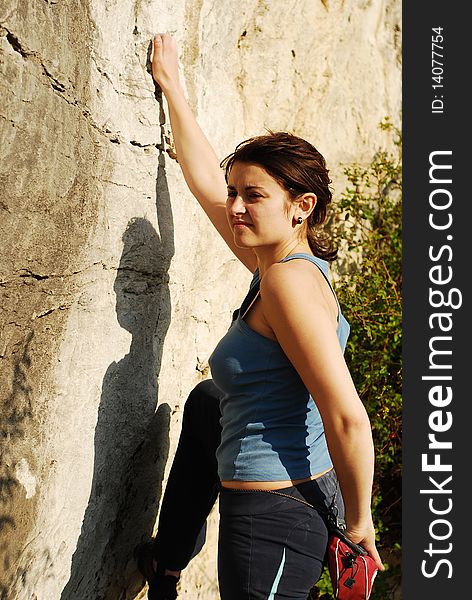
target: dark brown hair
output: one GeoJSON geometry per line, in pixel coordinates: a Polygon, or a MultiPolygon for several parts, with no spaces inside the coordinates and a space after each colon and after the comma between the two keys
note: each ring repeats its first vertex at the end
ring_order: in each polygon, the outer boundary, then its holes
{"type": "Polygon", "coordinates": [[[253,164],[261,167],[285,189],[293,200],[305,193],[314,193],[318,199],[314,208],[306,221],[307,225],[307,239],[313,253],[320,258],[330,261],[336,258],[337,251],[328,235],[322,231],[321,226],[326,221],[327,207],[333,198],[329,185],[331,181],[328,175],[325,160],[314,146],[305,140],[287,132],[269,132],[268,134],[250,138],[240,143],[233,152],[222,161],[220,165],[225,171],[225,177],[227,182],[232,166],[237,162],[253,164]]]}

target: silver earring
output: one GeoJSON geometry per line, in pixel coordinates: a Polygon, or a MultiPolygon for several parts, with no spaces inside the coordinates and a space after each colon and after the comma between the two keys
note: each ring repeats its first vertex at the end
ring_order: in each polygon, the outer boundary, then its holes
{"type": "Polygon", "coordinates": [[[303,222],[303,220],[301,216],[300,215],[297,219],[297,223],[300,224],[304,223],[303,222]]]}

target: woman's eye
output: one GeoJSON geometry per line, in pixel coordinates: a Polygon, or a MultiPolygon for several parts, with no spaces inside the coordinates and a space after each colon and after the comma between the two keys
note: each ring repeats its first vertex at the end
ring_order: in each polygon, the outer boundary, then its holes
{"type": "MultiPolygon", "coordinates": [[[[251,193],[246,195],[246,199],[251,200],[256,200],[262,196],[258,193],[251,193]]],[[[235,191],[228,191],[227,194],[228,198],[233,198],[237,197],[237,192],[235,191]]]]}

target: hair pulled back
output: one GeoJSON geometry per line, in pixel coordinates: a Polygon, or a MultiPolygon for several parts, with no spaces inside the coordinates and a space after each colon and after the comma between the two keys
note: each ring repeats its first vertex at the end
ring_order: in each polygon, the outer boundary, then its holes
{"type": "Polygon", "coordinates": [[[232,167],[237,162],[253,164],[261,167],[281,185],[289,194],[292,200],[305,193],[316,193],[317,200],[316,205],[306,221],[306,228],[307,240],[314,255],[329,261],[336,258],[337,251],[329,237],[322,231],[321,226],[326,221],[327,207],[333,198],[329,186],[331,180],[328,175],[325,159],[314,146],[305,140],[287,132],[269,132],[268,134],[250,138],[237,145],[235,151],[222,160],[220,165],[225,171],[225,177],[227,181],[232,167]]]}

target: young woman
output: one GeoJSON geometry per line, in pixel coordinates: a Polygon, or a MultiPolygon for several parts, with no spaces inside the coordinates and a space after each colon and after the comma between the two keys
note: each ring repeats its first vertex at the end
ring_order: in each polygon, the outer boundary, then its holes
{"type": "Polygon", "coordinates": [[[335,503],[340,517],[344,515],[347,536],[364,547],[383,570],[376,546],[370,506],[374,459],[370,424],[342,356],[350,329],[328,279],[328,263],[336,254],[320,231],[331,196],[328,173],[323,157],[309,142],[287,133],[274,133],[246,140],[221,165],[190,110],[180,86],[176,43],[167,33],[154,36],[152,75],[167,99],[177,158],[188,186],[228,246],[254,276],[247,297],[209,359],[213,379],[198,385],[187,402],[181,438],[163,502],[153,562],[140,557],[150,581],[150,598],[175,598],[175,582],[155,575],[177,576],[191,558],[201,525],[220,491],[220,517],[218,570],[221,599],[226,600],[285,598],[303,600],[321,573],[328,540],[327,513],[335,503]],[[204,429],[209,430],[202,450],[197,437],[204,429]]]}

